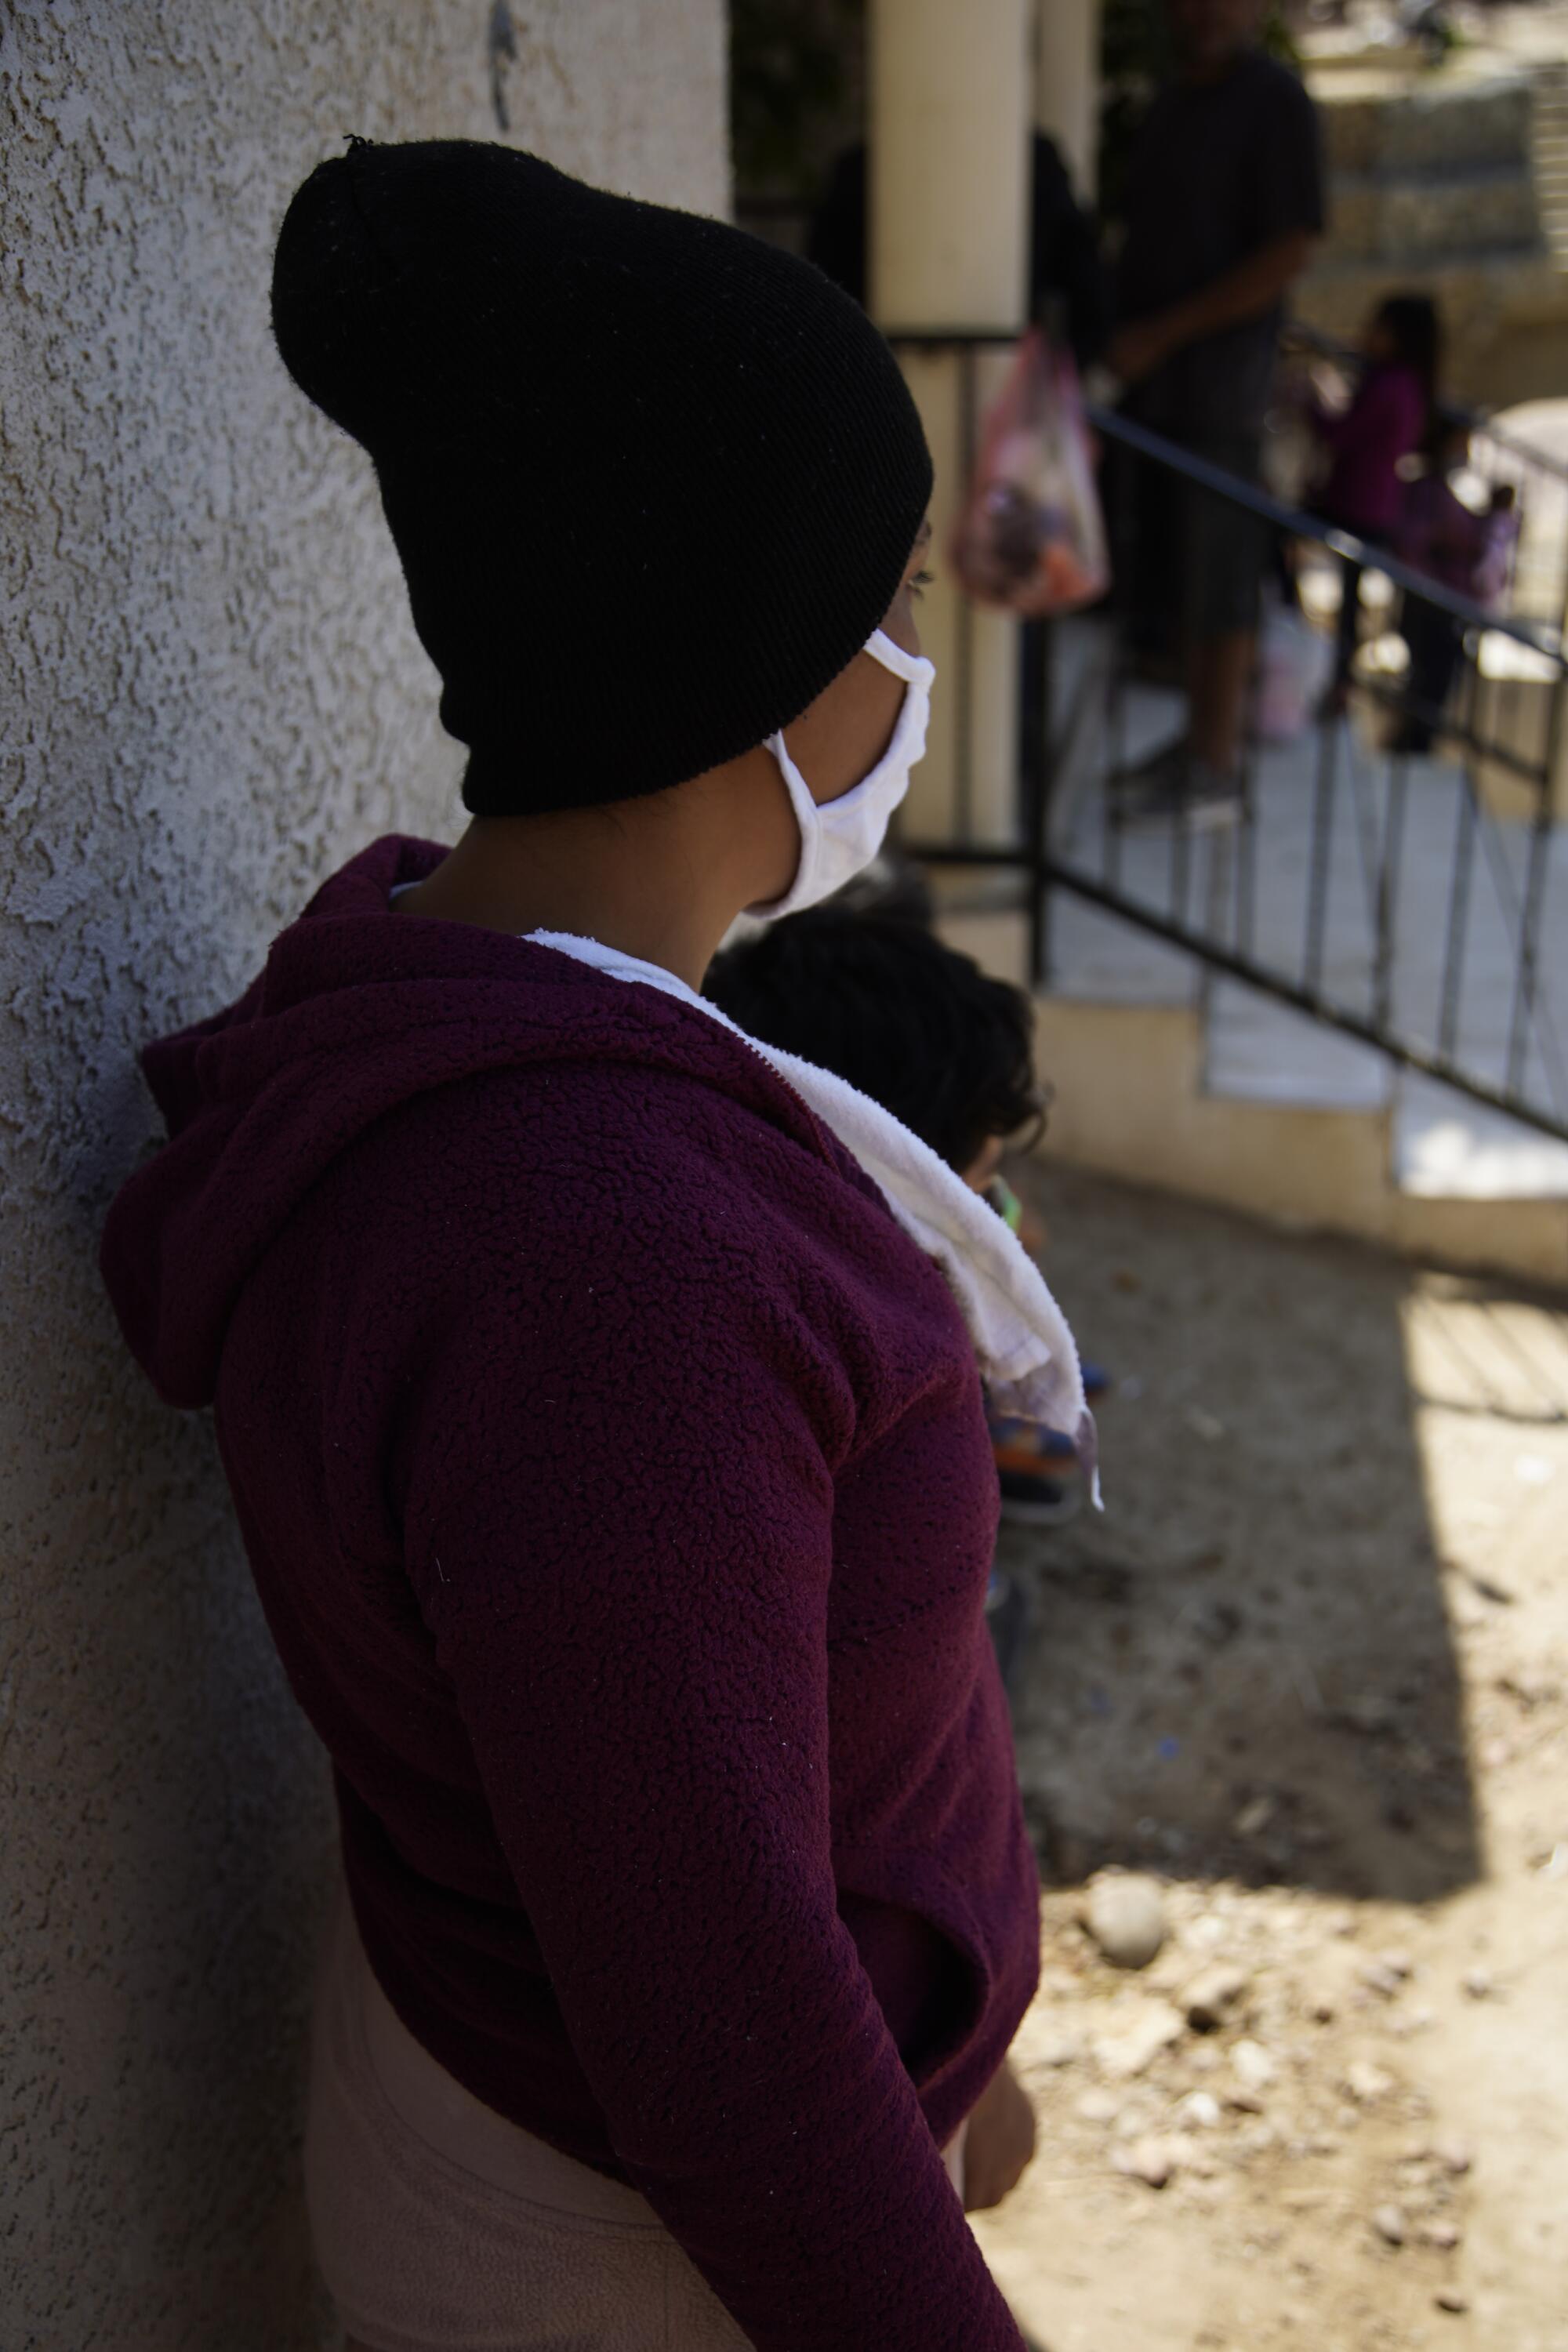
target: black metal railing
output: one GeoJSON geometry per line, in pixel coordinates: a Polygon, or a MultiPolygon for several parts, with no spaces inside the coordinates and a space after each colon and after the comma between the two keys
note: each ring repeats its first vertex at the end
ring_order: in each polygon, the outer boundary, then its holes
{"type": "MultiPolygon", "coordinates": [[[[1015,877],[1029,918],[1033,971],[1042,986],[1062,976],[1069,908],[1098,908],[1191,961],[1198,992],[1232,979],[1386,1057],[1555,1138],[1568,1139],[1568,876],[1552,864],[1567,671],[1561,628],[1523,612],[1491,612],[1369,544],[1270,496],[1114,412],[1089,412],[1105,448],[1189,495],[1205,491],[1348,578],[1356,568],[1383,575],[1391,595],[1441,615],[1463,648],[1453,692],[1440,709],[1422,706],[1397,671],[1360,662],[1289,743],[1247,745],[1234,821],[1198,834],[1179,810],[1131,815],[1114,781],[1169,706],[1143,678],[1128,637],[1126,597],[1058,625],[1024,624],[1011,829],[1004,841],[982,837],[973,826],[973,619],[961,603],[946,647],[958,738],[946,813],[909,834],[904,845],[925,861],[1015,877]],[[1412,717],[1432,730],[1432,753],[1400,748],[1412,717]]],[[[892,338],[900,353],[957,372],[946,407],[957,428],[937,462],[965,478],[973,460],[981,361],[1007,348],[993,337],[927,333],[892,338]]]]}

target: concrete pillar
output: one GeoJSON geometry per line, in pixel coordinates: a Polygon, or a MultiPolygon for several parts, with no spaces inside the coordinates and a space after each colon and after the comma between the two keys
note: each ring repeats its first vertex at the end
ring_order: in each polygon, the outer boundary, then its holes
{"type": "Polygon", "coordinates": [[[1028,0],[872,0],[870,17],[870,286],[873,314],[888,328],[940,326],[1012,332],[1021,321],[1025,297],[1026,137],[1031,102],[1028,0]]]}
{"type": "MultiPolygon", "coordinates": [[[[1023,325],[1026,300],[1028,138],[1034,99],[1032,0],[871,0],[869,26],[869,282],[872,313],[888,332],[958,329],[1012,339],[1023,325]]],[[[921,635],[939,671],[928,754],[914,777],[905,822],[911,836],[1005,840],[1016,828],[1016,626],[1009,617],[968,606],[954,594],[941,560],[973,458],[967,436],[1005,366],[1005,358],[981,361],[972,412],[966,415],[958,353],[941,352],[909,356],[905,369],[921,410],[938,473],[932,505],[938,578],[921,612],[921,635]],[[966,641],[970,686],[967,726],[957,686],[966,641]]]]}
{"type": "Polygon", "coordinates": [[[1037,0],[1035,119],[1037,126],[1055,141],[1070,172],[1079,201],[1092,201],[1097,192],[1099,84],[1100,0],[1037,0]]]}

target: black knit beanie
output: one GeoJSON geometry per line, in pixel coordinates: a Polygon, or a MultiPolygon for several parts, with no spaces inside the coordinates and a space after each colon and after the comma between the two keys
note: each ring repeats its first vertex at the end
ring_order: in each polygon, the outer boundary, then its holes
{"type": "Polygon", "coordinates": [[[361,142],[315,171],[291,200],[276,251],[271,309],[279,350],[298,384],[373,457],[420,635],[443,677],[442,722],[470,749],[462,798],[477,814],[536,813],[629,798],[668,787],[744,751],[797,716],[858,652],[893,599],[928,501],[932,472],[918,415],[887,344],[856,304],[811,265],[723,224],[593,190],[518,150],[462,141],[382,146],[361,142]]]}

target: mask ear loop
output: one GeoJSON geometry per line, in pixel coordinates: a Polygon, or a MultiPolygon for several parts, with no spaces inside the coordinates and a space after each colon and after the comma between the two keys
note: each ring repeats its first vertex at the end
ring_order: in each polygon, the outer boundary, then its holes
{"type": "Polygon", "coordinates": [[[921,686],[929,693],[936,677],[934,664],[925,656],[910,653],[879,627],[872,632],[863,649],[892,674],[900,677],[908,685],[921,686]]]}
{"type": "MultiPolygon", "coordinates": [[[[767,739],[763,747],[773,754],[784,783],[800,839],[800,856],[786,891],[771,905],[781,906],[803,887],[808,887],[814,877],[820,847],[820,813],[803,774],[788,750],[783,729],[767,739]]],[[[754,915],[765,914],[765,908],[752,908],[746,911],[754,915]]]]}

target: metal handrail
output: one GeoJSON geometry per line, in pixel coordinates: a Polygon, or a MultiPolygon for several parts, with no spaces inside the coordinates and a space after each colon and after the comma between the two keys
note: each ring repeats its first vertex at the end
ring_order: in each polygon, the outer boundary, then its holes
{"type": "MultiPolygon", "coordinates": [[[[1568,663],[1562,633],[1483,606],[1396,558],[1389,550],[1288,503],[1171,439],[1102,404],[1088,404],[1085,414],[1096,431],[1152,459],[1295,538],[1315,541],[1348,562],[1385,574],[1394,583],[1459,620],[1467,629],[1486,629],[1511,638],[1566,671],[1568,663]]],[[[895,349],[939,350],[982,347],[1004,352],[1014,347],[1018,338],[999,331],[970,329],[894,329],[885,331],[895,349]]]]}
{"type": "Polygon", "coordinates": [[[1565,671],[1568,665],[1561,633],[1488,609],[1395,557],[1387,549],[1296,508],[1114,410],[1094,405],[1085,411],[1096,430],[1152,458],[1292,536],[1316,541],[1350,562],[1384,573],[1396,585],[1450,614],[1468,628],[1483,629],[1510,637],[1565,671]]]}
{"type": "MultiPolygon", "coordinates": [[[[1543,989],[1546,867],[1558,827],[1552,792],[1568,721],[1568,649],[1557,626],[1491,611],[1353,533],[1279,499],[1115,411],[1090,408],[1092,428],[1154,470],[1228,502],[1288,538],[1317,544],[1347,566],[1383,572],[1412,600],[1447,614],[1459,640],[1491,633],[1522,646],[1542,665],[1549,708],[1538,753],[1486,729],[1473,645],[1460,709],[1434,709],[1359,677],[1355,688],[1438,730],[1462,760],[1444,913],[1434,906],[1414,929],[1398,911],[1410,759],[1396,744],[1389,751],[1386,793],[1365,802],[1352,734],[1335,716],[1320,718],[1301,905],[1267,948],[1255,936],[1258,859],[1268,819],[1257,794],[1258,754],[1247,755],[1234,841],[1198,865],[1188,832],[1177,816],[1165,828],[1168,888],[1158,888],[1156,868],[1124,869],[1122,814],[1107,789],[1098,792],[1098,846],[1078,843],[1078,793],[1058,798],[1066,756],[1103,695],[1105,742],[1090,758],[1101,781],[1122,768],[1128,665],[1118,654],[1083,677],[1057,725],[1041,622],[1021,625],[1016,831],[999,843],[974,839],[967,816],[969,633],[957,634],[953,680],[959,713],[952,823],[941,838],[904,839],[910,855],[955,866],[1015,873],[1026,887],[1031,973],[1043,985],[1050,969],[1051,904],[1060,889],[1194,955],[1203,973],[1235,978],[1405,1066],[1557,1139],[1568,1140],[1568,1075],[1552,992],[1543,989]],[[1491,866],[1511,973],[1504,1070],[1467,1047],[1465,971],[1478,844],[1491,866]],[[1348,758],[1370,944],[1352,954],[1367,1003],[1351,1002],[1325,964],[1343,880],[1334,880],[1335,796],[1348,758]],[[1522,782],[1531,794],[1522,875],[1504,858],[1481,776],[1487,762],[1522,782]],[[1442,923],[1437,1002],[1427,1007],[1433,921],[1442,923]],[[1189,905],[1193,880],[1207,893],[1207,913],[1189,905]],[[1531,1078],[1534,1055],[1547,1084],[1542,1092],[1531,1078]],[[1407,973],[1419,996],[1404,1000],[1407,973]]],[[[949,354],[960,364],[951,463],[966,472],[974,460],[978,404],[977,361],[1014,351],[1016,335],[952,328],[892,335],[902,354],[949,354]]]]}

